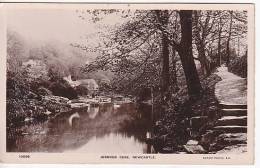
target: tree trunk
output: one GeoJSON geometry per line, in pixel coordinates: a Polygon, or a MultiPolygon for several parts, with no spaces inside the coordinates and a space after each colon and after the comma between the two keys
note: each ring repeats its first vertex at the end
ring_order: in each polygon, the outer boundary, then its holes
{"type": "MultiPolygon", "coordinates": [[[[179,90],[177,78],[177,72],[176,65],[177,61],[176,54],[177,51],[173,45],[172,47],[172,59],[171,57],[172,61],[171,59],[172,67],[171,78],[172,86],[171,84],[172,88],[172,92],[175,93],[179,90]]],[[[174,32],[177,32],[177,25],[179,24],[178,22],[178,18],[176,15],[175,21],[174,25],[175,24],[174,32]]],[[[175,39],[176,37],[176,33],[174,37],[175,39]]]]}
{"type": "Polygon", "coordinates": [[[172,67],[171,76],[172,90],[173,92],[177,92],[178,90],[177,77],[176,62],[176,52],[173,46],[172,48],[172,67]]]}
{"type": "Polygon", "coordinates": [[[227,41],[226,52],[226,65],[228,66],[230,62],[230,43],[232,31],[232,27],[233,17],[233,11],[231,11],[230,14],[230,22],[229,29],[229,33],[227,41]]]}
{"type": "Polygon", "coordinates": [[[219,65],[220,67],[222,62],[221,53],[221,40],[222,28],[222,24],[221,26],[222,22],[221,16],[220,16],[218,28],[218,51],[217,55],[218,53],[218,59],[219,65]]]}
{"type": "Polygon", "coordinates": [[[197,11],[194,11],[194,16],[195,22],[194,20],[195,25],[194,34],[195,43],[198,51],[198,60],[200,61],[201,67],[203,74],[208,76],[210,73],[210,69],[208,61],[206,57],[205,48],[205,36],[206,36],[204,32],[205,31],[204,29],[206,28],[202,28],[202,36],[201,34],[200,36],[201,32],[200,32],[199,17],[197,11]]]}
{"type": "Polygon", "coordinates": [[[192,11],[190,10],[181,10],[180,13],[181,33],[181,42],[178,50],[184,71],[185,74],[188,91],[189,97],[191,98],[198,97],[201,93],[202,89],[197,71],[194,60],[192,52],[192,11]]]}
{"type": "MultiPolygon", "coordinates": [[[[161,38],[161,57],[162,63],[161,82],[161,89],[160,94],[161,92],[161,98],[160,115],[164,114],[166,110],[167,102],[169,99],[170,95],[169,90],[170,82],[169,63],[169,43],[167,35],[162,31],[161,38]]],[[[159,10],[155,10],[160,26],[164,28],[163,29],[167,28],[168,24],[169,15],[168,10],[162,10],[164,11],[159,10]]]]}
{"type": "Polygon", "coordinates": [[[164,93],[168,91],[169,86],[170,82],[169,73],[169,50],[168,46],[169,48],[168,41],[166,35],[163,34],[162,37],[162,92],[164,93]]]}
{"type": "MultiPolygon", "coordinates": [[[[162,32],[161,39],[162,50],[161,51],[162,65],[161,82],[161,93],[164,100],[166,95],[166,100],[168,97],[166,94],[169,89],[170,83],[169,63],[169,45],[168,38],[166,34],[162,32]]],[[[169,16],[168,10],[162,10],[164,11],[159,10],[154,11],[156,12],[157,17],[160,24],[163,28],[166,28],[168,24],[169,16]]]]}
{"type": "Polygon", "coordinates": [[[201,66],[201,68],[203,71],[204,75],[208,76],[209,74],[210,76],[210,70],[209,63],[206,57],[205,50],[205,45],[201,44],[197,44],[196,42],[197,46],[196,44],[198,51],[198,58],[200,62],[201,66]]]}

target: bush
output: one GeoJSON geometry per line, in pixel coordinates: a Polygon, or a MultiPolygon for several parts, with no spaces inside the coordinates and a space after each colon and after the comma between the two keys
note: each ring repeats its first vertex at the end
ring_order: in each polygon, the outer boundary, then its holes
{"type": "Polygon", "coordinates": [[[244,78],[247,78],[247,55],[243,55],[245,56],[235,58],[235,59],[231,61],[228,67],[228,70],[233,73],[244,78]]]}
{"type": "Polygon", "coordinates": [[[76,93],[79,95],[87,95],[89,93],[88,89],[84,86],[80,85],[76,87],[75,86],[76,93]]]}
{"type": "Polygon", "coordinates": [[[73,99],[78,98],[77,93],[70,85],[66,80],[64,80],[58,72],[53,70],[51,67],[48,72],[48,75],[50,79],[48,82],[49,82],[49,86],[44,86],[51,91],[52,91],[53,95],[58,96],[67,97],[65,98],[73,99]]]}
{"type": "Polygon", "coordinates": [[[67,98],[71,99],[75,99],[79,96],[77,96],[77,92],[64,80],[59,80],[55,82],[52,82],[49,88],[49,90],[51,90],[53,94],[53,95],[58,96],[66,97],[67,98]]]}
{"type": "Polygon", "coordinates": [[[37,93],[40,95],[45,95],[43,96],[52,95],[52,92],[46,88],[44,87],[40,87],[37,89],[37,93]]]}

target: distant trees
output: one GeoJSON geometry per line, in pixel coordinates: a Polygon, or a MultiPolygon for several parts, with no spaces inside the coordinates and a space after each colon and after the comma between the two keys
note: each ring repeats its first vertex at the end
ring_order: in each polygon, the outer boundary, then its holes
{"type": "Polygon", "coordinates": [[[7,32],[7,71],[17,73],[19,72],[19,67],[21,67],[23,59],[25,58],[26,52],[26,48],[24,39],[17,33],[13,31],[9,30],[7,32]]]}
{"type": "Polygon", "coordinates": [[[208,44],[207,41],[210,38],[212,38],[212,30],[215,25],[216,21],[216,13],[213,11],[194,11],[194,18],[193,25],[194,23],[193,30],[193,35],[196,46],[198,53],[198,59],[201,65],[201,68],[203,72],[205,75],[209,75],[210,73],[210,69],[209,60],[206,55],[206,49],[208,44]]]}

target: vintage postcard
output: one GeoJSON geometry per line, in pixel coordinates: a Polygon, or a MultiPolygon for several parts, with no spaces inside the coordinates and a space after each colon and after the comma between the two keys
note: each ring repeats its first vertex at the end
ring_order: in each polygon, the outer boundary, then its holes
{"type": "Polygon", "coordinates": [[[0,3],[0,47],[1,61],[0,72],[1,78],[0,125],[0,161],[4,163],[126,163],[145,164],[254,164],[254,18],[254,4],[127,4],[19,3],[0,3]]]}

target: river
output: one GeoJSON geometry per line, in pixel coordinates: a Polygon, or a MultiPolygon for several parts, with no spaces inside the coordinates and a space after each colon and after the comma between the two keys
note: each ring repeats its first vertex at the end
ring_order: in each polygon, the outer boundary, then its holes
{"type": "Polygon", "coordinates": [[[22,134],[17,136],[11,140],[7,140],[7,151],[12,152],[52,152],[85,153],[151,153],[152,150],[150,146],[145,143],[146,136],[149,132],[152,124],[151,119],[151,107],[147,105],[138,106],[134,103],[126,103],[119,105],[115,105],[111,103],[105,103],[79,110],[75,109],[67,113],[58,114],[53,118],[43,123],[38,123],[24,126],[22,134]],[[72,115],[77,117],[71,119],[72,115]]]}

